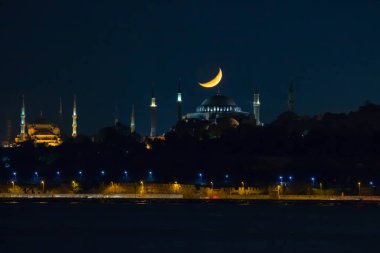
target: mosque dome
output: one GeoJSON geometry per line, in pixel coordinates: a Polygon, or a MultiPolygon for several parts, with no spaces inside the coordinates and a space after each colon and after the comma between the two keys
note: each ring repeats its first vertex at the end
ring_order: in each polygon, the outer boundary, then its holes
{"type": "Polygon", "coordinates": [[[197,112],[210,112],[214,113],[223,112],[240,112],[241,108],[237,106],[233,99],[229,97],[222,95],[218,94],[210,97],[206,99],[202,102],[200,106],[197,107],[197,112]]]}
{"type": "Polygon", "coordinates": [[[201,105],[204,106],[236,106],[236,104],[232,98],[222,95],[214,95],[204,100],[201,105]]]}

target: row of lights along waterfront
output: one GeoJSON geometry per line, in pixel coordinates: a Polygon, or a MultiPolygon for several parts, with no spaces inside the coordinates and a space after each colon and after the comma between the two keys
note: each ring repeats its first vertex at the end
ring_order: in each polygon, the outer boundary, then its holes
{"type": "MultiPolygon", "coordinates": [[[[278,177],[279,181],[278,184],[281,186],[285,186],[290,185],[293,181],[293,177],[291,176],[286,177],[280,176],[278,177]]],[[[196,183],[200,185],[205,185],[207,184],[203,173],[198,173],[198,179],[196,183]]],[[[148,170],[146,182],[152,182],[154,181],[153,172],[152,170],[148,170]]],[[[17,180],[17,172],[13,170],[12,174],[11,183],[14,185],[17,180]]],[[[124,180],[128,179],[128,172],[129,171],[125,170],[122,172],[123,178],[124,180]]],[[[315,177],[311,177],[310,179],[312,188],[313,186],[314,188],[316,183],[316,179],[315,177]]],[[[84,175],[83,171],[79,169],[78,174],[78,179],[81,179],[84,175]]],[[[38,181],[39,175],[38,170],[33,173],[34,178],[38,181]]],[[[105,170],[100,170],[100,176],[103,177],[107,174],[105,170]]],[[[357,184],[359,193],[360,195],[362,183],[358,182],[357,184]]],[[[226,183],[229,179],[230,178],[229,174],[225,174],[224,178],[226,183]]],[[[368,186],[372,187],[376,187],[373,181],[369,181],[368,186]]],[[[244,180],[240,182],[240,183],[243,188],[244,186],[245,188],[246,184],[244,180]]],[[[60,171],[56,171],[56,175],[57,177],[61,177],[61,173],[60,171]]],[[[210,180],[209,184],[210,184],[213,189],[214,186],[214,182],[210,180]]],[[[319,185],[320,190],[322,190],[322,182],[320,182],[319,185]]],[[[40,181],[43,186],[44,189],[44,181],[40,181]]]]}

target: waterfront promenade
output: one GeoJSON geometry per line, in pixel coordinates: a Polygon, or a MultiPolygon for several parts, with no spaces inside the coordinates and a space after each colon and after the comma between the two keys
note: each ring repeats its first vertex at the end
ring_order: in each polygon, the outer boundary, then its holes
{"type": "Polygon", "coordinates": [[[195,197],[189,197],[182,194],[22,194],[0,193],[0,199],[70,199],[170,199],[187,199],[191,200],[202,199],[209,199],[232,200],[267,200],[290,201],[373,201],[380,202],[380,196],[332,196],[320,195],[282,195],[274,197],[269,195],[234,195],[226,196],[222,198],[214,198],[205,196],[195,197]]]}

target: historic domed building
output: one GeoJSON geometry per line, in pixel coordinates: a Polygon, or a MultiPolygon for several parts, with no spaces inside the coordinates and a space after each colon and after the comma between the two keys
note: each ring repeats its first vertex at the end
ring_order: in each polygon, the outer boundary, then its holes
{"type": "Polygon", "coordinates": [[[62,144],[62,140],[61,135],[60,128],[56,125],[50,122],[49,122],[42,117],[41,117],[29,124],[27,124],[27,131],[28,135],[32,141],[36,144],[43,144],[49,146],[57,146],[61,144],[62,144]]]}
{"type": "MultiPolygon", "coordinates": [[[[44,118],[41,111],[40,117],[34,121],[29,123],[26,122],[26,112],[25,107],[24,96],[22,99],[22,103],[20,119],[21,119],[20,126],[20,133],[16,136],[15,140],[16,144],[20,144],[29,141],[33,142],[36,145],[54,146],[58,146],[62,144],[63,140],[60,127],[58,125],[48,121],[44,118]]],[[[77,116],[76,97],[74,96],[73,112],[72,119],[72,137],[75,138],[77,137],[77,116]]],[[[63,117],[62,110],[62,102],[60,99],[59,116],[60,126],[62,126],[62,121],[63,117]]]]}
{"type": "Polygon", "coordinates": [[[38,119],[26,125],[26,129],[25,134],[19,134],[16,138],[16,143],[19,143],[30,140],[36,145],[40,144],[48,146],[57,146],[62,144],[62,139],[59,127],[56,125],[45,120],[41,115],[38,119]]]}
{"type": "Polygon", "coordinates": [[[242,111],[242,109],[238,106],[236,104],[232,98],[220,94],[216,94],[204,100],[196,109],[196,113],[189,113],[185,115],[184,119],[198,119],[211,120],[209,121],[216,120],[222,118],[232,118],[238,120],[238,121],[242,119],[250,117],[250,113],[242,111]]]}

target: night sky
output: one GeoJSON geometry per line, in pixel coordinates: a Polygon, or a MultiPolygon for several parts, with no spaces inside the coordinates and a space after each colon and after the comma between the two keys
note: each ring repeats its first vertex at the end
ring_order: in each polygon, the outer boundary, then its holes
{"type": "Polygon", "coordinates": [[[212,79],[220,65],[224,75],[220,88],[222,93],[232,97],[243,110],[250,111],[253,89],[259,86],[261,93],[262,121],[267,124],[286,109],[287,91],[290,80],[294,80],[296,85],[296,109],[298,113],[310,115],[326,112],[347,112],[355,109],[367,100],[380,104],[380,1],[359,0],[345,1],[286,1],[282,0],[242,1],[205,1],[28,1],[0,1],[0,135],[4,135],[6,118],[12,118],[14,134],[19,131],[19,120],[21,95],[25,93],[27,109],[27,121],[35,120],[41,109],[48,120],[56,121],[58,116],[59,96],[63,98],[66,132],[71,125],[72,97],[75,92],[78,98],[78,133],[94,134],[102,127],[112,125],[117,105],[122,122],[129,124],[131,105],[135,103],[137,131],[147,135],[149,131],[149,107],[151,87],[155,86],[158,108],[158,132],[165,132],[176,122],[176,92],[178,79],[182,79],[184,106],[184,112],[191,112],[208,96],[214,94],[217,90],[207,90],[196,84],[212,79]]]}

